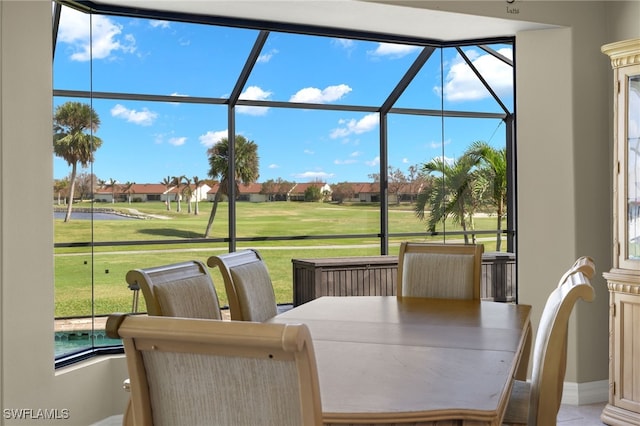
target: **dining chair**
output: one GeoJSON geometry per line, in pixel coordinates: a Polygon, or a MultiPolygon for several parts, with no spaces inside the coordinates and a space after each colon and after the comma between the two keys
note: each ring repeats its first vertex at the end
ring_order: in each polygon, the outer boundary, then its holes
{"type": "MultiPolygon", "coordinates": [[[[419,297],[473,299],[480,299],[481,274],[483,245],[450,244],[402,242],[399,253],[398,278],[398,297],[419,297]]],[[[532,328],[530,323],[526,330],[525,343],[522,356],[515,373],[515,379],[526,380],[528,372],[532,342],[532,328]]]]}
{"type": "Polygon", "coordinates": [[[322,412],[317,369],[312,340],[307,326],[303,324],[273,324],[182,318],[139,316],[124,314],[113,314],[107,319],[106,329],[109,336],[122,339],[129,373],[135,425],[173,426],[178,425],[256,425],[279,426],[322,425],[322,412]]]}
{"type": "Polygon", "coordinates": [[[590,303],[594,299],[595,293],[590,281],[595,271],[595,266],[591,258],[581,258],[568,270],[559,286],[551,292],[543,310],[535,340],[533,352],[531,381],[515,380],[503,422],[507,425],[555,425],[561,402],[566,367],[568,323],[572,311],[579,298],[590,303]]]}
{"type": "Polygon", "coordinates": [[[474,244],[448,244],[404,242],[400,245],[398,270],[397,291],[397,297],[419,297],[465,299],[480,299],[480,289],[483,246],[474,244]]]}
{"type": "MultiPolygon", "coordinates": [[[[533,334],[531,323],[529,322],[526,332],[525,344],[518,368],[514,377],[516,380],[525,381],[527,377],[530,359],[533,334]]],[[[571,267],[563,275],[559,281],[558,287],[562,285],[567,279],[571,275],[577,272],[581,272],[590,277],[595,269],[595,264],[592,258],[588,256],[582,256],[577,259],[571,267]]]]}
{"type": "Polygon", "coordinates": [[[248,321],[263,322],[278,314],[273,285],[267,267],[258,251],[253,248],[239,251],[209,257],[206,264],[210,267],[218,267],[222,275],[228,299],[231,319],[237,321],[248,321]]]}
{"type": "MultiPolygon", "coordinates": [[[[207,267],[201,261],[193,260],[183,262],[146,268],[136,269],[128,271],[125,278],[130,288],[136,288],[142,291],[145,301],[148,315],[210,319],[222,319],[217,294],[207,267]]],[[[128,402],[123,418],[123,426],[129,426],[133,425],[132,401],[128,402]]],[[[128,392],[131,388],[130,378],[125,380],[123,387],[128,392]]]]}
{"type": "Polygon", "coordinates": [[[196,260],[127,271],[126,280],[129,286],[138,286],[142,291],[147,308],[147,314],[154,316],[163,316],[214,319],[222,319],[217,294],[207,267],[203,262],[196,260]]]}

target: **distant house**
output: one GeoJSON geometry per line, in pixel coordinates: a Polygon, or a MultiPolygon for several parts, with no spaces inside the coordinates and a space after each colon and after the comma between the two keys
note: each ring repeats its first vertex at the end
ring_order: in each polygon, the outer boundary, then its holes
{"type": "MultiPolygon", "coordinates": [[[[239,187],[238,201],[263,202],[273,200],[273,197],[268,194],[262,193],[262,183],[252,183],[250,184],[240,184],[239,187]]],[[[329,184],[318,182],[314,182],[310,183],[296,183],[287,191],[286,198],[281,201],[305,201],[305,191],[311,186],[318,186],[323,194],[331,194],[331,188],[329,184]]],[[[208,193],[207,196],[208,201],[213,201],[220,185],[215,183],[208,193]]],[[[227,200],[227,196],[223,196],[222,200],[227,200]]]]}
{"type": "MultiPolygon", "coordinates": [[[[413,202],[422,190],[424,185],[421,181],[410,183],[390,184],[387,193],[389,203],[406,202],[413,202]]],[[[344,202],[380,202],[380,182],[348,182],[353,191],[353,197],[341,200],[344,202]]]]}
{"type": "Polygon", "coordinates": [[[191,194],[191,200],[186,200],[183,195],[185,191],[185,185],[181,185],[179,188],[175,186],[170,188],[163,193],[163,202],[168,197],[170,201],[176,201],[179,197],[181,201],[192,202],[207,200],[209,191],[212,190],[210,186],[206,184],[201,184],[196,188],[195,184],[190,184],[191,194]]]}
{"type": "MultiPolygon", "coordinates": [[[[252,183],[248,184],[239,184],[239,194],[237,194],[237,201],[262,202],[267,201],[267,195],[261,193],[262,188],[262,184],[258,183],[252,183]]],[[[206,195],[206,200],[213,202],[216,194],[219,188],[219,183],[215,183],[209,190],[206,195]]],[[[222,200],[226,201],[227,197],[223,195],[222,200]]]]}
{"type": "MultiPolygon", "coordinates": [[[[168,188],[163,184],[133,184],[129,191],[125,191],[126,186],[121,184],[106,185],[94,191],[94,200],[101,202],[112,202],[114,196],[116,202],[126,202],[129,195],[132,201],[143,202],[150,201],[175,202],[179,196],[181,201],[186,201],[182,195],[185,188],[182,184],[179,188],[172,186],[168,188]]],[[[239,188],[238,201],[258,202],[275,201],[305,201],[305,192],[312,186],[319,187],[321,193],[331,197],[332,191],[330,184],[319,182],[311,182],[307,183],[293,183],[286,193],[276,196],[262,192],[262,183],[240,184],[239,188]]],[[[380,184],[376,182],[349,182],[353,190],[353,197],[340,200],[344,202],[380,202],[380,184]]],[[[388,203],[396,203],[400,198],[400,201],[414,201],[416,196],[422,189],[423,183],[417,182],[412,184],[403,183],[400,187],[388,190],[388,203]]],[[[219,187],[219,183],[215,183],[212,187],[206,184],[202,184],[196,189],[195,185],[191,184],[192,195],[191,202],[199,201],[206,201],[213,202],[219,187]]],[[[227,197],[223,196],[222,200],[226,201],[227,197]]]]}
{"type": "MultiPolygon", "coordinates": [[[[172,187],[168,188],[163,184],[133,184],[127,192],[125,186],[121,184],[106,185],[94,191],[94,200],[101,202],[113,202],[114,197],[116,202],[126,202],[130,195],[132,201],[140,201],[144,202],[149,201],[175,201],[177,195],[177,187],[172,187]]],[[[195,185],[191,185],[193,191],[192,200],[194,203],[196,200],[201,201],[207,199],[207,193],[210,189],[209,185],[204,184],[199,186],[196,191],[195,185]]],[[[181,193],[184,187],[180,187],[181,193]]]]}
{"type": "Polygon", "coordinates": [[[346,200],[344,201],[367,202],[380,202],[380,186],[379,182],[354,182],[352,184],[354,192],[354,198],[351,200],[346,200]]]}
{"type": "Polygon", "coordinates": [[[318,182],[312,182],[308,183],[298,183],[294,185],[291,189],[288,194],[288,201],[305,201],[305,193],[309,187],[319,187],[322,194],[326,194],[329,195],[329,200],[332,191],[330,185],[326,183],[318,182]]]}
{"type": "Polygon", "coordinates": [[[94,191],[94,200],[98,202],[126,202],[130,194],[131,200],[142,201],[161,201],[166,191],[166,187],[161,184],[133,184],[129,191],[125,192],[125,186],[121,184],[116,184],[112,185],[105,185],[99,188],[94,191]]]}

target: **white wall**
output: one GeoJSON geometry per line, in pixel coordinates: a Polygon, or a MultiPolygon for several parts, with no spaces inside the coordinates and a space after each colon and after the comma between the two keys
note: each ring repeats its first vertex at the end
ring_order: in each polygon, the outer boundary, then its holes
{"type": "Polygon", "coordinates": [[[45,421],[30,419],[19,421],[6,418],[4,409],[67,409],[71,418],[50,422],[56,424],[85,425],[123,409],[127,397],[121,387],[122,380],[127,377],[122,357],[96,359],[77,367],[53,371],[53,327],[54,301],[52,245],[53,235],[51,192],[52,166],[52,106],[51,1],[6,1],[0,2],[0,46],[1,50],[0,87],[1,100],[0,113],[0,242],[0,313],[1,339],[0,366],[2,410],[0,424],[49,424],[45,421]]]}
{"type": "MultiPolygon", "coordinates": [[[[517,47],[517,91],[519,159],[518,164],[518,224],[519,274],[521,302],[534,304],[536,316],[559,276],[578,255],[589,254],[595,257],[598,269],[596,303],[579,305],[570,330],[572,338],[567,380],[577,385],[606,381],[607,335],[607,296],[600,273],[611,266],[610,168],[610,71],[607,58],[599,52],[600,45],[622,38],[640,37],[640,28],[627,17],[639,10],[636,2],[515,2],[521,6],[518,18],[563,25],[563,29],[518,34],[517,47]],[[615,28],[607,16],[623,18],[624,28],[615,28]]],[[[2,409],[19,408],[69,409],[70,419],[36,424],[84,425],[124,410],[126,397],[119,384],[127,376],[122,358],[100,358],[56,372],[53,368],[53,227],[51,216],[52,145],[51,140],[51,4],[47,1],[0,1],[0,328],[0,395],[2,409]]],[[[494,2],[418,2],[431,7],[463,8],[467,12],[505,14],[494,2]]],[[[3,411],[0,424],[33,424],[33,421],[6,420],[3,411]]]]}

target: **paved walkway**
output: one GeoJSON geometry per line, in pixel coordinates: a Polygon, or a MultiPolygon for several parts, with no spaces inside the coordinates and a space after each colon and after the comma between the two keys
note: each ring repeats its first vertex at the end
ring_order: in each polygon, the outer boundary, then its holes
{"type": "MultiPolygon", "coordinates": [[[[95,322],[92,322],[92,318],[83,318],[61,319],[55,320],[54,332],[90,332],[93,328],[96,330],[104,330],[107,318],[107,316],[99,316],[95,318],[95,322]]],[[[278,313],[284,312],[292,308],[293,304],[280,304],[278,307],[278,313]]],[[[230,319],[230,310],[227,308],[222,308],[221,312],[223,319],[229,321],[230,319]]]]}
{"type": "MultiPolygon", "coordinates": [[[[97,316],[94,321],[90,318],[82,318],[60,319],[55,319],[54,330],[56,332],[89,332],[93,329],[98,330],[104,330],[107,318],[107,316],[97,316]]],[[[222,309],[221,312],[224,320],[230,320],[230,313],[229,309],[222,309]]]]}

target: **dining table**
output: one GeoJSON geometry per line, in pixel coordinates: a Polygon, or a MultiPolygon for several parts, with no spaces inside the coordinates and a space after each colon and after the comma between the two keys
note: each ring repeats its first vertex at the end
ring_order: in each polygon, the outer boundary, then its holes
{"type": "Polygon", "coordinates": [[[500,425],[507,406],[515,374],[526,344],[531,306],[526,305],[479,300],[461,300],[380,296],[354,296],[350,297],[320,297],[276,316],[268,321],[274,323],[302,323],[307,325],[311,333],[318,373],[324,425],[500,425]]]}

